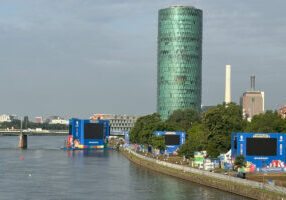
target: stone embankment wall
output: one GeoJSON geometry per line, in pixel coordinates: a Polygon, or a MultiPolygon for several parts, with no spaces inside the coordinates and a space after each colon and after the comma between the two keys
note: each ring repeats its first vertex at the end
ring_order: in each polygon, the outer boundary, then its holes
{"type": "Polygon", "coordinates": [[[286,188],[262,183],[243,179],[233,177],[221,174],[214,173],[206,171],[196,169],[186,166],[174,164],[158,160],[141,155],[129,149],[120,148],[121,152],[131,161],[135,163],[153,170],[162,173],[169,175],[201,184],[243,196],[255,199],[275,200],[279,200],[286,199],[286,188]]]}

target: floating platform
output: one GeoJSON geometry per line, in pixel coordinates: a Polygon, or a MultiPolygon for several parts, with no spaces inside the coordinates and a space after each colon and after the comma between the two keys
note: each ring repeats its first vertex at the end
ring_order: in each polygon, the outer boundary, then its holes
{"type": "Polygon", "coordinates": [[[59,149],[64,150],[72,151],[77,150],[113,150],[117,148],[114,147],[109,147],[95,148],[90,148],[92,147],[86,148],[78,148],[66,147],[62,147],[59,149]]]}

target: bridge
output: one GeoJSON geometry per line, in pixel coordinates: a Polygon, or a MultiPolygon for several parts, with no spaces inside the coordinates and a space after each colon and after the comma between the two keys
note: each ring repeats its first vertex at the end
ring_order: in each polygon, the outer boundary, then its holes
{"type": "MultiPolygon", "coordinates": [[[[0,129],[0,136],[18,136],[19,138],[18,148],[27,148],[28,138],[26,137],[31,136],[67,136],[68,134],[68,130],[28,130],[14,129],[0,129]]],[[[122,132],[112,132],[111,131],[110,136],[124,137],[124,133],[122,132]]]]}
{"type": "Polygon", "coordinates": [[[30,136],[64,136],[68,135],[68,131],[66,130],[36,130],[29,129],[29,130],[11,129],[0,129],[0,136],[18,136],[19,138],[18,148],[26,149],[28,145],[27,144],[27,137],[30,136]]]}
{"type": "MultiPolygon", "coordinates": [[[[68,135],[68,130],[39,130],[41,131],[33,130],[23,130],[22,132],[24,135],[31,136],[64,136],[68,135]]],[[[21,133],[21,130],[19,129],[8,130],[6,129],[0,129],[0,136],[19,136],[21,133]]]]}

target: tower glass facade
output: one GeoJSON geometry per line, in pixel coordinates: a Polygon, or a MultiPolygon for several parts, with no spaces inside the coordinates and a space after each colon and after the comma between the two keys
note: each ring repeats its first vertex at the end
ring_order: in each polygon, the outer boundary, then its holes
{"type": "Polygon", "coordinates": [[[157,63],[157,112],[161,115],[161,119],[165,120],[174,110],[179,109],[192,108],[199,111],[201,106],[202,68],[202,10],[186,6],[174,6],[159,10],[158,25],[158,40],[157,63]]]}

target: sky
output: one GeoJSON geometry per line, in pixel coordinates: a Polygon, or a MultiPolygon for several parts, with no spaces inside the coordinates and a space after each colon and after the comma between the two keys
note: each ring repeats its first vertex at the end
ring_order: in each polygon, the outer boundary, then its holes
{"type": "Polygon", "coordinates": [[[94,113],[106,113],[140,115],[156,112],[157,40],[158,10],[173,5],[184,5],[193,6],[203,10],[203,55],[202,68],[203,74],[202,105],[216,105],[224,102],[225,68],[226,63],[232,65],[232,101],[239,103],[239,99],[243,92],[250,89],[250,75],[256,75],[256,89],[265,91],[265,109],[277,109],[282,105],[286,104],[285,79],[286,69],[286,2],[282,0],[269,1],[265,0],[187,0],[81,0],[0,0],[0,114],[15,114],[19,116],[27,115],[31,117],[40,116],[58,115],[66,118],[73,117],[88,117],[94,113]]]}

